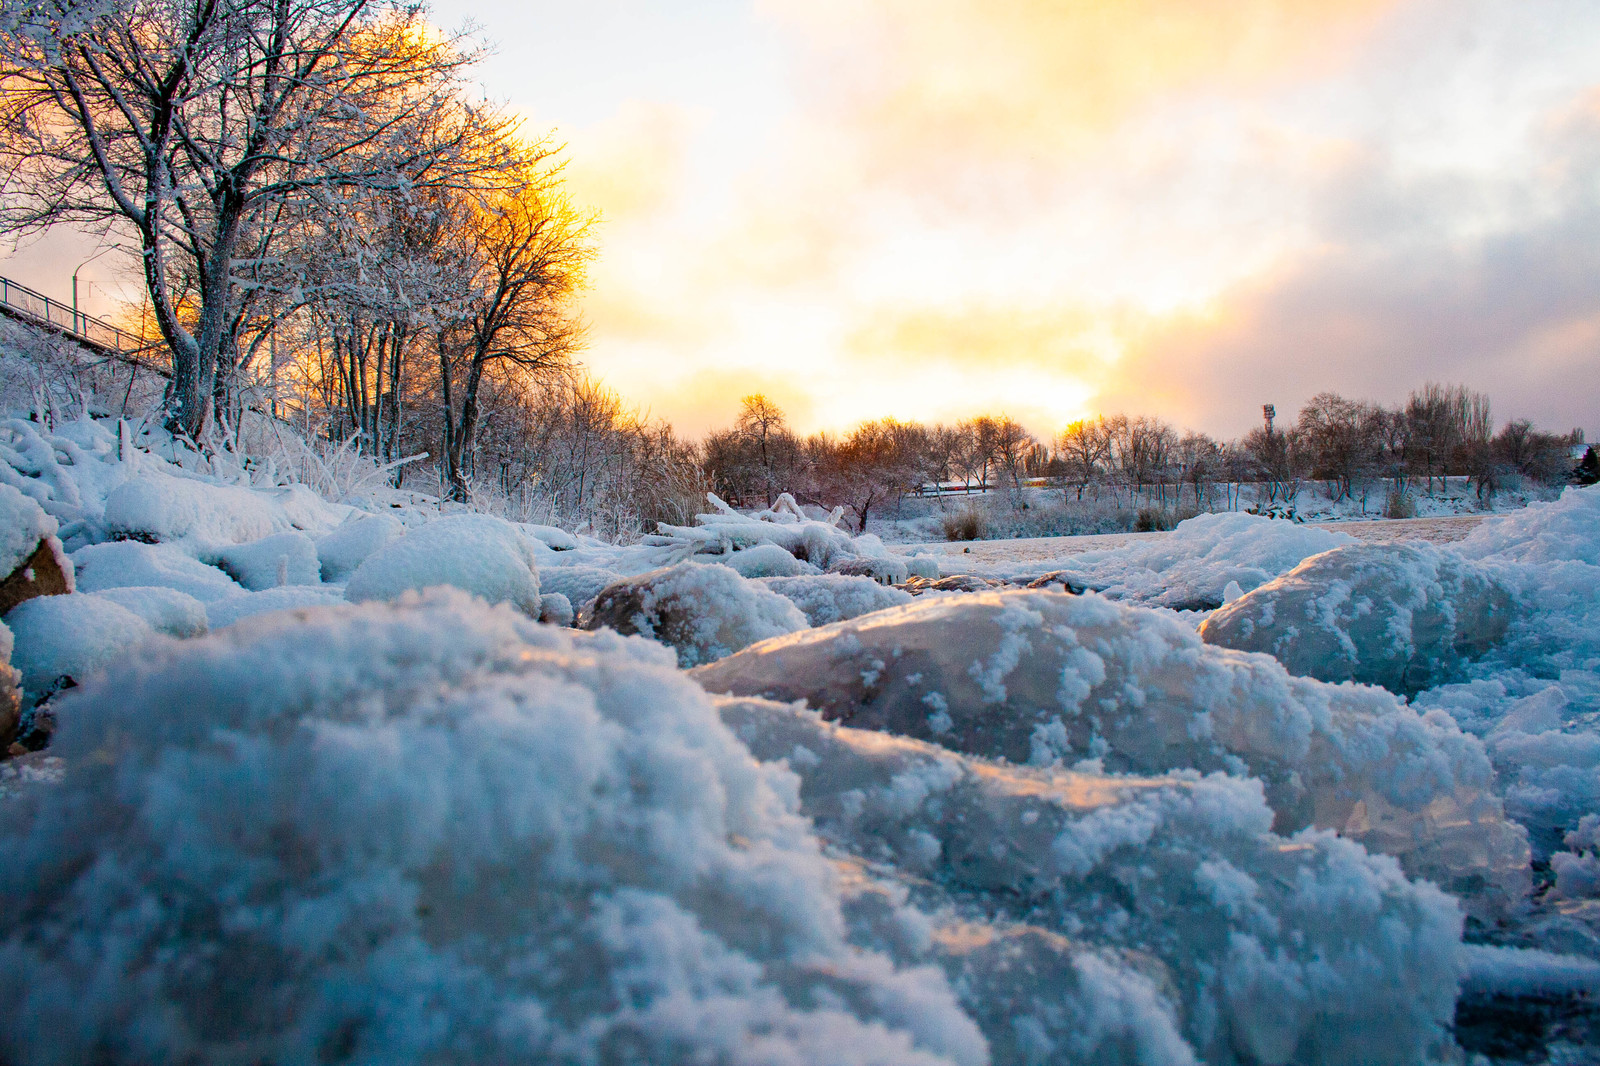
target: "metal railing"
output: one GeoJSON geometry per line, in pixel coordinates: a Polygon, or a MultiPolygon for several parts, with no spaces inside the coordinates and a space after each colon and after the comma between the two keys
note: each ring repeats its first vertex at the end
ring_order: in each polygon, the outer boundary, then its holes
{"type": "Polygon", "coordinates": [[[66,334],[93,347],[110,352],[128,353],[137,351],[145,346],[138,337],[95,317],[85,314],[9,279],[0,277],[0,310],[66,334]]]}

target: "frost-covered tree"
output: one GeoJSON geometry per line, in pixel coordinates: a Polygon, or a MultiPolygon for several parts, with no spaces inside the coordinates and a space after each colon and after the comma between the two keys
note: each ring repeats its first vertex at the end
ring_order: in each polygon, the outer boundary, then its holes
{"type": "Polygon", "coordinates": [[[2,222],[16,232],[68,222],[116,223],[139,250],[154,319],[171,354],[173,374],[165,405],[169,427],[196,436],[210,417],[218,369],[232,364],[253,267],[272,254],[274,238],[295,225],[314,198],[378,188],[402,189],[456,181],[479,164],[462,153],[474,124],[456,96],[458,72],[471,57],[426,26],[416,5],[375,0],[9,0],[0,21],[0,149],[7,177],[2,222]]]}

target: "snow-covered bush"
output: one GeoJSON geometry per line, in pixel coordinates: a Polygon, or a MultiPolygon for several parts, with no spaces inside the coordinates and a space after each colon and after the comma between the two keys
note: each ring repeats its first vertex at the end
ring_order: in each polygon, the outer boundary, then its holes
{"type": "Polygon", "coordinates": [[[64,702],[55,748],[72,768],[58,786],[28,788],[0,807],[0,1060],[15,1062],[725,1062],[976,1066],[988,1060],[983,1040],[936,969],[904,969],[847,943],[834,874],[794,806],[792,777],[756,763],[664,651],[643,641],[554,629],[450,591],[385,603],[264,617],[191,642],[162,641],[64,702]]]}
{"type": "Polygon", "coordinates": [[[75,592],[67,595],[43,596],[26,601],[7,613],[4,620],[15,640],[10,663],[21,673],[21,685],[28,698],[36,701],[46,695],[60,678],[67,677],[79,683],[153,636],[155,631],[137,614],[101,596],[75,592]]]}
{"type": "Polygon", "coordinates": [[[811,626],[821,626],[911,602],[912,596],[903,590],[882,585],[869,577],[829,574],[825,575],[763,578],[761,584],[789,600],[803,612],[811,626]]]}
{"type": "Polygon", "coordinates": [[[621,633],[648,636],[675,649],[681,666],[689,667],[718,660],[756,642],[807,628],[806,618],[789,600],[723,566],[684,563],[648,572],[608,586],[599,596],[585,622],[585,629],[611,628],[621,633]]]}
{"type": "Polygon", "coordinates": [[[243,589],[219,569],[203,564],[171,545],[123,541],[91,545],[72,554],[78,588],[85,593],[120,587],[160,586],[177,590],[205,603],[240,593],[243,589]]]}
{"type": "Polygon", "coordinates": [[[395,598],[403,592],[445,584],[478,595],[491,603],[508,602],[531,617],[539,617],[539,579],[534,568],[538,549],[535,542],[510,522],[485,515],[462,514],[440,518],[416,528],[368,556],[351,575],[345,593],[352,602],[395,598]]]}
{"type": "Polygon", "coordinates": [[[1200,626],[1203,639],[1213,645],[1272,654],[1292,673],[1332,682],[1351,681],[1379,685],[1406,696],[1460,676],[1463,661],[1484,655],[1505,635],[1512,616],[1512,594],[1497,576],[1449,551],[1421,544],[1349,545],[1311,557],[1288,573],[1221,607],[1200,626]]]}
{"type": "Polygon", "coordinates": [[[1272,659],[1206,646],[1190,628],[1165,613],[1117,605],[1096,596],[1017,591],[919,599],[911,604],[759,644],[691,674],[711,692],[805,701],[823,714],[865,728],[931,741],[956,751],[1040,766],[1086,760],[1113,773],[1159,773],[1179,769],[1252,775],[1262,779],[1280,833],[1313,826],[1334,830],[1401,859],[1409,872],[1471,895],[1491,910],[1518,898],[1527,888],[1527,843],[1521,828],[1505,822],[1483,746],[1444,717],[1424,719],[1380,688],[1329,685],[1291,675],[1272,659]]]}

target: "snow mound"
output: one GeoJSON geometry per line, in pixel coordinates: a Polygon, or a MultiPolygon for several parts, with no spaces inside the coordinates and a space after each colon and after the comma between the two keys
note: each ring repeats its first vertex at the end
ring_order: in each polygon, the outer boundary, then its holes
{"type": "Polygon", "coordinates": [[[350,577],[345,594],[353,602],[395,598],[403,592],[445,584],[474,594],[492,603],[508,602],[534,619],[539,615],[539,580],[534,568],[536,549],[530,539],[511,523],[487,515],[465,514],[442,517],[419,527],[368,556],[350,577]]]}
{"type": "Polygon", "coordinates": [[[292,524],[282,506],[271,495],[239,486],[214,484],[153,471],[128,479],[110,493],[104,504],[104,522],[111,535],[150,542],[189,541],[206,544],[234,544],[252,541],[290,529],[292,524]]]}
{"type": "Polygon", "coordinates": [[[194,597],[171,588],[147,586],[143,587],[122,587],[101,589],[94,595],[122,606],[140,617],[157,632],[175,637],[184,638],[202,635],[208,630],[207,607],[194,597]]]}
{"type": "Polygon", "coordinates": [[[34,553],[41,541],[54,536],[58,530],[58,523],[39,506],[37,502],[11,485],[0,483],[0,579],[10,575],[34,553]]]}
{"type": "Polygon", "coordinates": [[[622,580],[623,575],[614,570],[584,565],[545,566],[539,570],[541,591],[547,590],[564,595],[575,609],[581,610],[591,604],[607,586],[622,580]]]}
{"type": "Polygon", "coordinates": [[[151,627],[137,614],[105,598],[86,593],[35,597],[8,611],[4,620],[14,637],[11,665],[20,672],[22,689],[35,702],[46,695],[60,678],[67,677],[79,683],[155,635],[151,627]]]}
{"type": "Polygon", "coordinates": [[[1555,892],[1559,897],[1575,899],[1600,897],[1600,815],[1586,814],[1580,820],[1577,828],[1565,835],[1565,843],[1569,851],[1558,852],[1550,856],[1550,866],[1556,877],[1555,892]]]}
{"type": "Polygon", "coordinates": [[[210,629],[218,629],[232,625],[242,619],[269,612],[327,606],[345,603],[345,598],[339,589],[315,586],[292,585],[241,594],[208,603],[205,607],[210,629]]]}
{"type": "Polygon", "coordinates": [[[87,546],[72,554],[78,588],[86,592],[95,592],[110,588],[156,586],[175,589],[205,603],[240,593],[241,587],[219,569],[200,563],[180,550],[169,545],[124,541],[87,546]]]}
{"type": "Polygon", "coordinates": [[[321,566],[316,545],[300,532],[285,532],[248,543],[230,546],[208,554],[207,558],[247,590],[258,591],[285,585],[315,585],[321,582],[321,566]]]}
{"type": "Polygon", "coordinates": [[[540,599],[540,613],[539,620],[544,623],[563,627],[572,625],[575,617],[573,608],[568,598],[560,593],[542,591],[540,599]]]}
{"type": "Polygon", "coordinates": [[[1408,883],[1395,863],[1326,832],[1305,832],[1288,841],[1269,832],[1272,816],[1256,783],[1225,776],[1114,777],[1102,773],[1020,768],[958,755],[927,743],[832,725],[809,710],[757,700],[724,699],[722,717],[762,760],[782,760],[801,777],[801,810],[833,848],[858,858],[889,887],[877,903],[879,937],[906,962],[938,961],[986,1032],[998,1062],[1191,1063],[1410,1063],[1434,1061],[1453,1019],[1461,916],[1455,903],[1431,885],[1408,883]],[[906,927],[919,916],[926,931],[909,939],[906,927]]]}
{"type": "Polygon", "coordinates": [[[658,523],[658,533],[642,539],[644,544],[657,547],[670,547],[689,554],[731,555],[734,551],[768,543],[779,547],[797,559],[824,570],[837,560],[861,556],[868,557],[888,555],[878,538],[870,535],[854,538],[836,525],[843,511],[837,507],[826,523],[809,519],[788,494],[783,494],[775,507],[752,516],[742,515],[712,493],[706,495],[716,511],[695,516],[696,526],[689,527],[658,523]]]}
{"type": "Polygon", "coordinates": [[[735,551],[720,560],[721,564],[727,566],[746,578],[786,577],[819,573],[818,568],[798,560],[781,546],[767,543],[735,551]]]}
{"type": "Polygon", "coordinates": [[[1244,513],[1208,513],[1184,521],[1164,537],[1134,542],[1124,547],[1083,553],[1060,561],[1059,567],[1068,572],[1082,572],[1088,584],[1114,599],[1128,599],[1176,609],[1205,610],[1222,605],[1230,582],[1247,592],[1292,569],[1307,557],[1356,542],[1350,535],[1244,513]]]}
{"type": "Polygon", "coordinates": [[[767,578],[760,581],[763,586],[789,600],[803,612],[811,626],[821,626],[911,602],[912,596],[903,590],[881,585],[869,577],[828,574],[812,576],[767,578]]]}
{"type": "Polygon", "coordinates": [[[1458,677],[1463,661],[1484,655],[1505,635],[1511,618],[1512,596],[1500,578],[1454,553],[1425,544],[1383,545],[1364,544],[1339,548],[1308,559],[1291,571],[1219,609],[1199,629],[1207,644],[1272,654],[1292,673],[1331,682],[1351,681],[1378,685],[1406,696],[1458,677]]]}
{"type": "Polygon", "coordinates": [[[659,647],[610,635],[557,630],[453,592],[260,619],[194,641],[157,643],[147,659],[73,695],[55,744],[72,769],[57,786],[27,789],[0,808],[0,1043],[0,1058],[21,1062],[585,1062],[975,1065],[988,1061],[983,1039],[934,968],[905,968],[848,944],[834,874],[794,806],[792,777],[756,763],[659,647]]]}
{"type": "Polygon", "coordinates": [[[321,580],[329,582],[344,582],[369,556],[405,534],[403,523],[391,516],[379,514],[355,517],[317,539],[315,546],[319,562],[321,580]]]}
{"type": "Polygon", "coordinates": [[[1454,546],[1466,558],[1480,559],[1492,556],[1521,563],[1543,563],[1571,560],[1600,566],[1600,485],[1567,488],[1556,502],[1532,503],[1520,511],[1486,520],[1454,546]]]}
{"type": "Polygon", "coordinates": [[[807,628],[806,617],[785,598],[723,566],[685,563],[652,571],[609,586],[601,593],[583,627],[589,630],[609,627],[620,633],[648,636],[675,649],[681,666],[689,667],[718,660],[758,641],[807,628]]]}
{"type": "Polygon", "coordinates": [[[555,551],[565,551],[577,549],[579,545],[578,539],[570,532],[554,526],[529,523],[516,523],[517,527],[526,535],[555,551]]]}
{"type": "Polygon", "coordinates": [[[1483,745],[1444,716],[1425,719],[1381,689],[1331,685],[1292,676],[1270,658],[1212,648],[1170,614],[1065,593],[1017,591],[941,597],[764,642],[691,673],[708,691],[807,702],[828,717],[858,727],[922,739],[968,754],[1042,766],[1086,760],[1117,773],[1160,773],[1181,769],[1259,776],[1281,834],[1315,825],[1399,858],[1412,876],[1428,876],[1489,911],[1508,905],[1528,890],[1528,848],[1523,830],[1504,819],[1483,745]]]}

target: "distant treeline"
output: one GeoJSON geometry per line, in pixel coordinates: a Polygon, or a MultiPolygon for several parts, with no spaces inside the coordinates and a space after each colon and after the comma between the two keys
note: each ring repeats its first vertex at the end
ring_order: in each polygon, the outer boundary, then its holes
{"type": "Polygon", "coordinates": [[[859,526],[883,503],[906,492],[956,485],[1012,490],[1020,502],[1023,483],[1044,480],[1077,501],[1107,499],[1118,505],[1205,509],[1239,506],[1241,486],[1251,487],[1251,504],[1266,505],[1293,499],[1303,484],[1316,481],[1334,504],[1379,490],[1388,513],[1406,513],[1414,491],[1431,492],[1449,477],[1465,477],[1484,502],[1512,484],[1556,485],[1572,479],[1581,429],[1557,434],[1538,430],[1525,418],[1495,426],[1488,397],[1462,386],[1428,384],[1394,408],[1324,393],[1317,395],[1288,424],[1265,423],[1238,440],[1220,440],[1147,416],[1100,416],[1071,423],[1055,438],[1041,441],[1008,415],[978,417],[951,425],[881,420],[863,423],[845,435],[816,434],[803,438],[788,428],[781,410],[761,395],[745,397],[737,424],[707,437],[700,450],[704,471],[719,493],[748,504],[767,502],[784,490],[818,502],[847,505],[859,526]]]}

